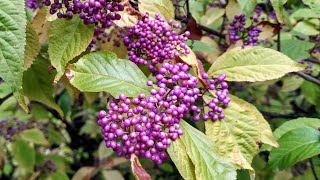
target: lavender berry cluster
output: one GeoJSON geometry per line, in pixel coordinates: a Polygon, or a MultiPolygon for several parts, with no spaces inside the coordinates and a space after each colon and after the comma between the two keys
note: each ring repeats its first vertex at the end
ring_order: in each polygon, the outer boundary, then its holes
{"type": "Polygon", "coordinates": [[[105,30],[111,27],[113,24],[112,22],[115,20],[121,20],[121,15],[117,12],[123,11],[124,7],[121,2],[121,0],[87,0],[83,1],[77,0],[54,0],[52,4],[50,0],[43,0],[43,2],[46,6],[50,6],[50,14],[54,14],[57,13],[57,18],[72,18],[74,14],[79,14],[80,18],[83,20],[84,24],[94,24],[95,26],[94,37],[91,43],[91,48],[95,44],[97,40],[101,40],[104,36],[107,37],[108,33],[105,33],[105,30]]]}
{"type": "Polygon", "coordinates": [[[181,54],[189,54],[190,52],[185,43],[187,41],[190,34],[188,31],[180,35],[174,30],[171,28],[180,28],[180,24],[173,24],[172,19],[167,22],[162,18],[158,15],[156,15],[155,19],[150,19],[147,13],[143,20],[139,21],[136,25],[130,28],[128,32],[126,37],[124,37],[124,44],[127,48],[129,52],[130,60],[137,64],[149,65],[149,67],[152,71],[156,70],[154,65],[161,63],[165,60],[169,59],[173,59],[181,54]]]}
{"type": "Polygon", "coordinates": [[[4,138],[5,140],[10,142],[13,141],[14,141],[14,135],[15,135],[25,130],[33,128],[37,126],[37,123],[34,121],[29,121],[25,122],[20,120],[16,118],[12,118],[14,119],[5,119],[0,121],[0,136],[4,138]]]}
{"type": "Polygon", "coordinates": [[[101,110],[98,114],[98,123],[102,128],[102,132],[107,147],[113,149],[118,156],[124,156],[129,159],[131,154],[135,154],[142,158],[148,158],[160,164],[169,157],[166,153],[167,147],[174,141],[184,134],[179,125],[182,118],[191,114],[196,114],[193,121],[198,121],[201,113],[204,120],[212,119],[214,121],[225,118],[221,108],[227,107],[230,101],[228,94],[228,85],[225,81],[225,75],[220,76],[214,80],[208,80],[208,74],[202,73],[203,80],[207,80],[208,88],[198,89],[198,78],[189,73],[190,68],[187,64],[179,63],[173,61],[176,57],[182,54],[189,54],[190,51],[185,43],[190,33],[186,32],[181,36],[171,28],[180,28],[179,24],[173,24],[172,20],[167,22],[157,14],[155,20],[151,20],[147,14],[139,23],[128,30],[128,34],[124,39],[124,44],[128,47],[130,60],[138,64],[148,65],[155,77],[155,82],[149,80],[146,84],[152,88],[149,95],[141,94],[137,97],[129,98],[123,94],[109,103],[109,112],[101,110]],[[201,107],[195,105],[208,90],[215,91],[215,98],[209,103],[201,107]],[[207,107],[210,109],[206,114],[203,107],[207,107]]]}
{"type": "Polygon", "coordinates": [[[25,3],[26,3],[26,7],[34,11],[37,9],[42,7],[43,6],[42,1],[43,0],[26,0],[25,3]]]}
{"type": "Polygon", "coordinates": [[[234,44],[241,39],[243,40],[243,46],[242,44],[243,49],[245,46],[257,46],[258,44],[258,37],[261,32],[262,32],[261,28],[258,27],[252,24],[252,25],[247,28],[245,28],[246,22],[246,16],[243,14],[239,15],[235,15],[234,20],[230,23],[228,30],[229,30],[229,37],[230,41],[234,44]]]}

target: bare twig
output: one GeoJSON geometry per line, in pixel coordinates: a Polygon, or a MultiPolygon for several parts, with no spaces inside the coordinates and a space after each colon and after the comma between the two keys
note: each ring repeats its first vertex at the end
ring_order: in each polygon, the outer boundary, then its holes
{"type": "Polygon", "coordinates": [[[294,72],[293,74],[297,75],[308,81],[312,82],[320,86],[320,80],[310,75],[306,74],[302,72],[294,72]]]}

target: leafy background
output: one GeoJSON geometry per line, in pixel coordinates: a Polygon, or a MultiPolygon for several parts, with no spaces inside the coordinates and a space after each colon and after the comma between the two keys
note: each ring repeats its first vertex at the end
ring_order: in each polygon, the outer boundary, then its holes
{"type": "MultiPolygon", "coordinates": [[[[243,49],[237,45],[228,47],[228,49],[219,48],[222,42],[228,42],[227,38],[218,34],[212,39],[206,35],[188,42],[194,53],[180,57],[182,61],[193,66],[195,75],[204,70],[213,78],[222,73],[227,74],[232,100],[229,107],[225,110],[226,119],[215,122],[193,122],[189,116],[180,123],[185,134],[167,149],[171,159],[160,166],[148,160],[140,159],[141,166],[150,174],[152,179],[300,179],[316,179],[320,174],[320,116],[320,87],[316,80],[319,80],[319,53],[310,55],[310,50],[318,45],[312,41],[313,37],[320,34],[320,6],[318,0],[269,0],[237,0],[222,1],[223,7],[206,8],[212,1],[204,0],[188,0],[188,10],[196,22],[216,32],[224,33],[225,17],[229,19],[241,13],[252,14],[257,4],[264,6],[275,13],[277,19],[269,19],[270,22],[282,27],[281,31],[274,34],[275,28],[264,26],[263,37],[268,43],[243,49]],[[300,60],[313,61],[312,65],[301,65],[300,60]],[[198,64],[197,58],[201,59],[204,69],[198,64]]],[[[87,49],[93,34],[93,27],[82,24],[79,17],[75,16],[72,20],[54,19],[44,7],[34,12],[25,9],[25,3],[21,0],[0,1],[0,98],[0,129],[22,125],[29,128],[18,130],[12,138],[0,137],[0,175],[2,179],[131,179],[138,177],[131,169],[130,162],[122,157],[117,157],[110,149],[106,149],[96,121],[96,112],[105,108],[109,99],[122,93],[132,96],[149,90],[145,83],[151,73],[147,70],[136,66],[127,60],[126,50],[121,47],[117,48],[107,43],[102,46],[103,51],[91,52],[87,49]]],[[[173,19],[176,13],[182,9],[177,3],[184,7],[187,1],[151,0],[141,0],[138,6],[141,13],[160,14],[167,19],[173,19]]],[[[117,24],[121,27],[134,24],[137,18],[123,11],[122,18],[117,24]]],[[[204,100],[209,102],[213,95],[209,91],[204,100]]]]}

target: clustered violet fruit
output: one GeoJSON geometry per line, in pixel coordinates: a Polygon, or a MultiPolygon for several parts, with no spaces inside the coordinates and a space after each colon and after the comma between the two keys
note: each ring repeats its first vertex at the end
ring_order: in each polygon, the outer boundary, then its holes
{"type": "Polygon", "coordinates": [[[257,46],[258,44],[258,39],[259,35],[262,31],[261,28],[258,27],[254,25],[251,25],[247,28],[245,28],[246,22],[246,16],[243,14],[239,15],[235,15],[234,20],[230,23],[228,30],[229,30],[229,37],[230,41],[234,44],[236,44],[237,41],[242,40],[243,40],[243,46],[242,44],[243,49],[245,46],[257,46]]]}
{"type": "Polygon", "coordinates": [[[137,64],[149,65],[151,71],[156,71],[155,65],[161,63],[165,60],[169,59],[173,59],[178,56],[182,54],[189,54],[190,52],[185,43],[190,35],[190,31],[187,31],[183,34],[180,35],[174,30],[171,28],[180,28],[180,24],[173,24],[172,19],[167,22],[161,17],[157,14],[154,20],[150,18],[148,14],[140,21],[134,26],[130,28],[128,32],[126,37],[124,37],[124,44],[127,48],[129,53],[130,60],[137,64]]]}
{"type": "Polygon", "coordinates": [[[147,86],[152,87],[149,94],[141,94],[133,98],[128,98],[123,94],[109,103],[109,112],[103,110],[98,113],[98,125],[102,127],[102,132],[107,147],[113,149],[118,156],[122,156],[129,158],[132,153],[142,158],[148,158],[160,164],[169,157],[166,152],[167,147],[174,141],[184,134],[179,125],[182,118],[191,114],[196,114],[192,120],[198,121],[201,113],[204,120],[212,119],[214,121],[225,118],[222,109],[228,106],[230,99],[228,96],[228,84],[224,81],[226,76],[222,75],[213,80],[208,80],[208,75],[204,72],[201,77],[207,81],[208,86],[203,89],[198,87],[199,81],[197,77],[189,73],[190,69],[189,65],[183,63],[175,62],[174,59],[182,54],[189,54],[190,51],[185,43],[191,33],[187,32],[181,35],[171,28],[179,28],[181,26],[170,21],[166,24],[165,20],[158,15],[155,16],[155,20],[149,19],[148,13],[138,24],[130,28],[126,37],[124,37],[124,43],[128,49],[128,53],[130,60],[137,64],[147,65],[153,73],[155,80],[146,82],[147,86]],[[194,105],[201,99],[203,94],[209,91],[215,92],[213,100],[209,103],[200,108],[194,105]],[[204,111],[204,107],[211,109],[206,114],[204,111]]]}
{"type": "Polygon", "coordinates": [[[25,3],[27,8],[32,10],[35,11],[37,9],[42,7],[43,6],[42,1],[43,0],[26,0],[25,3]]]}

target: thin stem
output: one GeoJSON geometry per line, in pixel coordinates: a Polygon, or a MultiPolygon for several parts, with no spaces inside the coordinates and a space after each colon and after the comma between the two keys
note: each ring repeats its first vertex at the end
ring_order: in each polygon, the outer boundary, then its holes
{"type": "Polygon", "coordinates": [[[311,166],[312,172],[314,176],[315,180],[319,180],[319,178],[317,176],[314,165],[312,159],[313,158],[309,158],[309,161],[311,166]]]}
{"type": "Polygon", "coordinates": [[[312,82],[320,86],[320,80],[310,75],[306,74],[302,72],[294,72],[293,74],[297,75],[308,81],[312,82]]]}
{"type": "Polygon", "coordinates": [[[277,49],[280,53],[281,51],[281,42],[280,37],[281,39],[280,35],[281,29],[280,29],[277,36],[277,49]]]}

